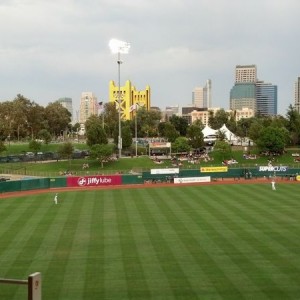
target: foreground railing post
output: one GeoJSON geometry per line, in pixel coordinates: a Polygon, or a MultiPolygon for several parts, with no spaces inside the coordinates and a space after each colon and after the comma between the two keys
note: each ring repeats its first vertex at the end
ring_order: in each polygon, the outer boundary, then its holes
{"type": "Polygon", "coordinates": [[[0,279],[0,283],[8,284],[27,285],[28,293],[28,300],[41,300],[42,298],[42,291],[41,293],[42,288],[41,273],[37,272],[30,275],[29,274],[28,280],[7,279],[1,278],[0,279]]]}
{"type": "Polygon", "coordinates": [[[42,288],[42,284],[41,273],[37,272],[30,275],[29,274],[28,281],[28,300],[41,300],[42,298],[42,294],[41,292],[42,288]]]}

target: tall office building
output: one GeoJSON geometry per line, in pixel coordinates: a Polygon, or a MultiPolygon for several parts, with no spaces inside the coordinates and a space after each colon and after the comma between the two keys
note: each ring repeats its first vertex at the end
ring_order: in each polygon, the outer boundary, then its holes
{"type": "Polygon", "coordinates": [[[277,86],[270,83],[266,83],[263,81],[257,81],[256,84],[256,92],[257,112],[258,114],[266,116],[271,115],[276,115],[277,113],[277,86]]]}
{"type": "Polygon", "coordinates": [[[295,83],[294,100],[294,104],[295,108],[298,112],[299,114],[300,112],[300,77],[298,77],[296,82],[295,83]]]}
{"type": "Polygon", "coordinates": [[[211,80],[209,79],[204,87],[196,87],[193,92],[192,95],[192,102],[193,106],[200,108],[210,108],[211,106],[211,80]]]}
{"type": "Polygon", "coordinates": [[[81,95],[80,103],[79,118],[79,122],[82,124],[84,124],[88,118],[92,115],[96,115],[98,112],[98,105],[96,96],[91,92],[83,92],[81,95]]]}
{"type": "Polygon", "coordinates": [[[256,65],[237,65],[235,71],[235,83],[252,83],[257,81],[257,70],[256,65]]]}
{"type": "Polygon", "coordinates": [[[235,71],[235,83],[234,87],[230,90],[230,109],[234,110],[247,108],[252,110],[256,113],[263,115],[277,115],[277,86],[273,85],[270,83],[266,83],[257,79],[257,69],[256,65],[237,65],[235,71]]]}
{"type": "Polygon", "coordinates": [[[71,116],[71,121],[73,121],[73,113],[72,98],[63,97],[65,98],[60,98],[56,101],[58,102],[70,112],[71,116]]]}
{"type": "Polygon", "coordinates": [[[236,83],[233,87],[230,92],[230,109],[234,111],[235,110],[242,110],[243,108],[247,108],[252,109],[255,113],[256,111],[257,106],[256,95],[256,84],[254,83],[236,83]]]}

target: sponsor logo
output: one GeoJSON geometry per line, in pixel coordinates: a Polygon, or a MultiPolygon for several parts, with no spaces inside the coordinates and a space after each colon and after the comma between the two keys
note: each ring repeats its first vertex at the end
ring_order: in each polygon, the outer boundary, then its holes
{"type": "Polygon", "coordinates": [[[86,184],[86,178],[82,177],[80,177],[77,182],[79,186],[85,186],[86,184]]]}
{"type": "Polygon", "coordinates": [[[204,173],[205,172],[228,172],[228,167],[226,166],[222,167],[202,167],[200,168],[200,172],[204,173]]]}
{"type": "Polygon", "coordinates": [[[109,184],[113,181],[112,180],[111,178],[103,177],[80,177],[77,182],[79,186],[99,185],[104,184],[109,184]]]}
{"type": "Polygon", "coordinates": [[[258,171],[261,172],[269,171],[270,172],[285,172],[289,169],[288,168],[287,166],[259,166],[258,171]]]}

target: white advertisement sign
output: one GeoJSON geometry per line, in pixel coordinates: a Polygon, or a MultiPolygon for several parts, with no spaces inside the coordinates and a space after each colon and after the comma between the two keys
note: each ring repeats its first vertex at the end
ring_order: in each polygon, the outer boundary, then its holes
{"type": "Polygon", "coordinates": [[[174,182],[175,184],[190,183],[198,183],[211,182],[211,178],[210,176],[206,176],[204,177],[194,177],[178,178],[174,178],[174,182]]]}
{"type": "Polygon", "coordinates": [[[179,168],[167,168],[165,169],[151,169],[151,174],[179,174],[179,168]]]}

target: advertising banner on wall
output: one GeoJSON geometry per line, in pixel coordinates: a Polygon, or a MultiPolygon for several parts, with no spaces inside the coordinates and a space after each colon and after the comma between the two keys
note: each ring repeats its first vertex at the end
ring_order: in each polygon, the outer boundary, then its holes
{"type": "Polygon", "coordinates": [[[207,177],[192,177],[178,178],[174,178],[174,182],[175,184],[192,183],[198,183],[211,182],[211,177],[209,176],[205,176],[207,177]]]}
{"type": "Polygon", "coordinates": [[[228,172],[228,167],[226,166],[222,166],[218,167],[201,167],[200,170],[201,173],[219,172],[228,172]]]}
{"type": "Polygon", "coordinates": [[[121,185],[122,183],[122,179],[121,175],[112,175],[108,176],[93,176],[73,177],[68,177],[67,180],[67,186],[70,187],[87,187],[94,186],[92,187],[98,186],[117,185],[121,185]]]}
{"type": "Polygon", "coordinates": [[[259,172],[267,172],[265,171],[272,172],[284,172],[288,171],[288,166],[259,166],[258,169],[259,172]]]}
{"type": "Polygon", "coordinates": [[[163,169],[151,169],[150,172],[152,174],[179,174],[179,168],[167,168],[163,169]]]}

